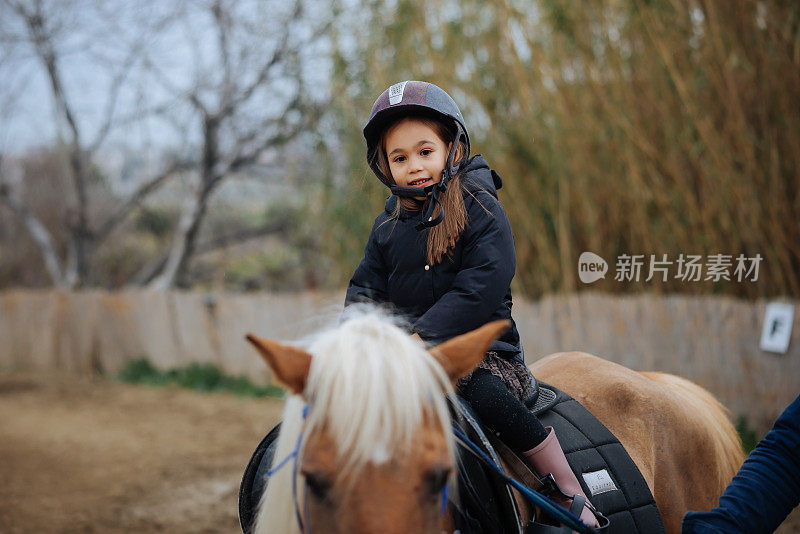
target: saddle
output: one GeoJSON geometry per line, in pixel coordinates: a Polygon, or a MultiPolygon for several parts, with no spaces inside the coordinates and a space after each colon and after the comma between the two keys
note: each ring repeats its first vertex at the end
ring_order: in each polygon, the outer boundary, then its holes
{"type": "MultiPolygon", "coordinates": [[[[526,403],[543,424],[554,428],[567,458],[585,493],[597,510],[610,519],[607,534],[660,534],[665,532],[661,516],[644,478],[617,438],[576,400],[556,388],[537,381],[535,393],[526,403]]],[[[539,534],[570,531],[538,523],[524,525],[510,486],[475,456],[459,449],[458,461],[458,502],[450,502],[455,526],[461,534],[539,534]]],[[[482,425],[466,401],[459,398],[457,404],[450,407],[454,426],[476,444],[500,467],[500,456],[512,467],[514,476],[534,490],[543,490],[543,483],[529,471],[523,462],[489,430],[482,425]]],[[[267,483],[267,473],[272,466],[280,422],[259,443],[245,469],[239,492],[239,518],[243,534],[252,533],[258,505],[267,483]]]]}

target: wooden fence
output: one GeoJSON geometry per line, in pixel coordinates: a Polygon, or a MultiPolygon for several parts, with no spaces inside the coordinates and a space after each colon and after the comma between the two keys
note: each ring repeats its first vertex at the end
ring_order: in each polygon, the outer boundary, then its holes
{"type": "MultiPolygon", "coordinates": [[[[247,375],[262,383],[270,379],[264,365],[243,339],[246,332],[284,340],[295,340],[337,319],[343,298],[342,294],[228,294],[224,293],[128,291],[118,292],[94,291],[75,292],[16,290],[0,293],[0,367],[7,369],[54,369],[72,373],[116,373],[129,360],[145,357],[162,369],[194,362],[212,362],[228,373],[247,375]]],[[[513,309],[529,362],[555,351],[584,350],[635,369],[666,371],[690,378],[710,390],[731,410],[733,416],[744,415],[752,426],[763,433],[786,405],[800,393],[800,313],[795,314],[792,340],[787,354],[764,353],[758,348],[765,303],[718,297],[660,296],[649,295],[619,296],[584,292],[565,296],[551,296],[535,302],[517,301],[513,309]]]]}

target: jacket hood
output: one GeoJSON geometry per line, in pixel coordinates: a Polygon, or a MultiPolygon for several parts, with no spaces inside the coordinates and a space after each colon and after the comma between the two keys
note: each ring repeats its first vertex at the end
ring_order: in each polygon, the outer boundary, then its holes
{"type": "MultiPolygon", "coordinates": [[[[497,198],[497,192],[502,186],[502,180],[498,173],[497,173],[490,168],[488,163],[482,155],[478,154],[470,158],[467,162],[465,167],[461,172],[462,178],[462,182],[469,191],[474,192],[481,190],[485,190],[497,198]]],[[[390,195],[385,202],[385,211],[391,215],[394,211],[399,198],[394,195],[390,195]]]]}
{"type": "Polygon", "coordinates": [[[482,155],[478,154],[469,159],[463,173],[464,183],[470,191],[484,190],[490,193],[496,198],[498,197],[497,192],[502,186],[502,180],[498,173],[497,173],[490,168],[488,163],[482,155]]]}

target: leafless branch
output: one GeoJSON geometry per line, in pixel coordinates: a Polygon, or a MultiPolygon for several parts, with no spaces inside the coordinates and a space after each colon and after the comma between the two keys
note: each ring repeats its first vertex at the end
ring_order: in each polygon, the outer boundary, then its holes
{"type": "Polygon", "coordinates": [[[302,95],[298,94],[290,106],[278,121],[263,124],[261,128],[255,129],[251,132],[253,136],[244,138],[252,140],[257,132],[266,130],[270,126],[276,126],[279,131],[264,139],[256,146],[248,148],[246,143],[240,143],[238,151],[228,163],[226,173],[233,173],[255,163],[266,150],[284,145],[294,139],[303,132],[312,130],[321,117],[323,112],[320,106],[302,107],[302,95]],[[302,110],[304,119],[302,123],[291,125],[287,123],[286,118],[288,111],[302,110]]]}
{"type": "Polygon", "coordinates": [[[259,227],[233,232],[202,243],[198,244],[196,248],[196,253],[201,254],[227,247],[232,245],[278,233],[282,233],[288,230],[289,226],[289,222],[284,218],[278,218],[259,227]]]}
{"type": "Polygon", "coordinates": [[[155,191],[177,172],[183,171],[189,169],[193,166],[191,163],[183,161],[173,161],[167,168],[158,175],[143,184],[133,193],[128,198],[99,229],[94,235],[98,243],[103,241],[135,208],[139,206],[144,199],[155,191]]]}
{"type": "Polygon", "coordinates": [[[122,66],[112,80],[109,90],[109,95],[104,113],[105,119],[94,140],[87,149],[87,154],[92,154],[96,151],[106,138],[112,126],[114,114],[119,93],[123,85],[123,83],[141,51],[141,45],[137,45],[131,49],[122,66]]]}
{"type": "MultiPolygon", "coordinates": [[[[122,44],[120,59],[104,62],[110,73],[107,99],[103,105],[102,122],[86,146],[83,123],[64,88],[63,55],[65,43],[53,33],[58,23],[63,31],[71,30],[60,11],[43,6],[41,0],[0,0],[12,6],[25,23],[32,47],[46,71],[59,115],[67,126],[57,130],[70,148],[70,164],[78,200],[78,216],[71,228],[65,269],[77,271],[79,284],[86,271],[86,258],[124,222],[139,205],[176,173],[193,167],[200,177],[197,191],[188,201],[166,252],[148,263],[134,279],[166,288],[183,277],[193,254],[284,229],[279,223],[218,238],[211,242],[196,243],[211,198],[226,178],[256,163],[267,150],[278,148],[315,125],[318,112],[307,107],[300,74],[303,47],[324,33],[320,27],[316,32],[297,31],[303,15],[301,2],[285,6],[281,20],[259,19],[247,30],[253,14],[237,9],[236,0],[209,0],[207,11],[199,12],[195,4],[183,4],[146,26],[145,37],[127,38],[115,20],[97,27],[101,35],[119,33],[122,44]],[[178,137],[191,144],[201,137],[202,147],[195,147],[193,161],[175,162],[137,188],[93,232],[87,220],[90,159],[115,130],[142,119],[142,110],[147,117],[159,117],[203,128],[178,137]],[[172,65],[151,43],[158,41],[149,37],[184,29],[194,62],[176,73],[172,65]],[[134,74],[142,73],[141,80],[156,87],[146,87],[137,113],[117,109],[134,74]],[[215,56],[207,57],[207,40],[216,31],[215,56]],[[280,81],[297,82],[297,93],[286,94],[280,81]],[[268,101],[264,111],[253,113],[261,104],[254,101],[263,94],[268,101]],[[195,78],[184,85],[184,75],[195,66],[195,78]],[[151,96],[166,93],[168,101],[153,101],[151,96]]],[[[93,42],[90,35],[83,43],[93,42]]],[[[73,279],[62,273],[61,279],[73,279]]]]}
{"type": "Polygon", "coordinates": [[[223,105],[219,112],[219,116],[226,117],[232,114],[239,105],[248,100],[253,94],[257,88],[262,86],[267,80],[271,71],[284,57],[288,50],[289,40],[291,33],[291,23],[297,20],[301,13],[301,3],[297,2],[296,6],[289,20],[285,22],[284,29],[278,45],[276,47],[269,60],[264,63],[253,81],[246,87],[242,90],[236,98],[232,98],[223,105]]]}
{"type": "Polygon", "coordinates": [[[175,97],[181,99],[185,98],[199,111],[205,116],[209,113],[206,107],[200,99],[197,93],[197,87],[187,91],[178,87],[170,80],[168,76],[155,62],[151,60],[149,56],[145,54],[142,59],[143,64],[154,76],[156,81],[164,88],[175,97]]]}

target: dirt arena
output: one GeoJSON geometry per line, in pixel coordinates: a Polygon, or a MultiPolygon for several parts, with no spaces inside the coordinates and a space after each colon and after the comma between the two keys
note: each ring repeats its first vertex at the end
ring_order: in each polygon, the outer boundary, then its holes
{"type": "MultiPolygon", "coordinates": [[[[279,418],[282,402],[268,399],[245,399],[223,394],[201,394],[175,388],[162,389],[118,384],[110,381],[0,373],[0,533],[104,532],[238,533],[237,492],[242,470],[256,444],[279,418]]],[[[779,533],[800,532],[800,514],[797,509],[779,533]]]]}
{"type": "Polygon", "coordinates": [[[279,418],[282,402],[268,399],[246,399],[224,394],[201,394],[175,388],[166,389],[124,385],[105,380],[83,380],[48,377],[0,374],[0,531],[4,534],[28,532],[150,532],[197,533],[238,532],[237,491],[243,469],[258,441],[279,418]]]}

